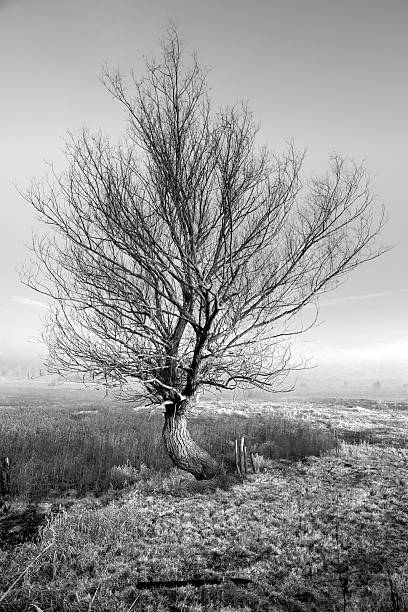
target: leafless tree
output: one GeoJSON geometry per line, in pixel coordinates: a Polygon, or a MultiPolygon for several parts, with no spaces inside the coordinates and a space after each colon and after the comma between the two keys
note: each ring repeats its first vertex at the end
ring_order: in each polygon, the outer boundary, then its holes
{"type": "Polygon", "coordinates": [[[329,173],[302,184],[300,174],[304,155],[289,145],[282,156],[256,146],[257,127],[245,104],[217,110],[209,97],[206,71],[201,68],[195,56],[186,62],[177,33],[171,29],[163,45],[160,61],[146,61],[147,74],[141,81],[105,71],[104,84],[126,111],[129,130],[119,145],[113,146],[106,138],[83,131],[79,137],[70,136],[66,145],[67,170],[32,186],[26,196],[50,231],[33,239],[33,257],[24,272],[24,282],[53,299],[44,335],[49,348],[49,369],[75,371],[117,383],[138,380],[142,395],[165,406],[164,441],[173,463],[200,478],[211,478],[219,469],[214,459],[191,439],[187,427],[188,412],[199,387],[231,389],[244,385],[273,390],[292,367],[289,348],[290,337],[302,331],[298,313],[357,266],[381,254],[373,242],[383,223],[383,215],[375,213],[369,180],[363,168],[336,156],[331,159],[329,173]]]}

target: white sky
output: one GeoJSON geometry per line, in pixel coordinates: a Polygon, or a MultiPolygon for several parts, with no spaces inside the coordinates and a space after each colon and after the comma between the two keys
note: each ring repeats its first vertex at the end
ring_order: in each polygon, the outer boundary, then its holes
{"type": "Polygon", "coordinates": [[[25,258],[24,242],[28,242],[34,221],[29,205],[18,195],[13,183],[24,189],[32,177],[41,177],[45,171],[44,160],[58,160],[67,128],[74,131],[84,125],[104,131],[116,138],[124,124],[124,117],[98,80],[103,62],[126,71],[133,67],[137,75],[143,72],[143,54],[154,54],[171,18],[191,50],[197,49],[201,62],[211,68],[210,79],[214,99],[221,104],[247,98],[262,126],[261,140],[279,151],[291,137],[299,148],[308,147],[307,170],[324,173],[329,154],[334,151],[364,162],[372,175],[379,202],[385,203],[390,219],[381,241],[395,245],[392,252],[358,270],[343,287],[322,298],[321,325],[307,335],[302,349],[320,359],[361,360],[384,356],[384,364],[396,355],[408,365],[407,276],[408,248],[406,238],[408,216],[406,178],[408,143],[408,92],[407,69],[408,45],[408,2],[404,0],[245,0],[66,0],[0,0],[0,105],[0,354],[18,353],[34,355],[41,352],[40,345],[27,341],[38,333],[44,311],[41,298],[20,284],[16,268],[25,258]]]}

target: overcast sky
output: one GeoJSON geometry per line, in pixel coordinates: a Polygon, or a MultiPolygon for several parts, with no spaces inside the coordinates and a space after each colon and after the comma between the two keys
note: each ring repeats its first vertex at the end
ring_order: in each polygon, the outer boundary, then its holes
{"type": "Polygon", "coordinates": [[[308,148],[306,171],[325,172],[329,154],[334,151],[364,162],[373,176],[378,202],[385,204],[390,218],[381,241],[395,246],[390,253],[358,270],[342,287],[322,299],[321,325],[308,334],[303,348],[320,360],[381,359],[407,363],[408,349],[407,232],[408,92],[407,67],[408,49],[408,0],[401,0],[195,0],[0,0],[1,113],[0,119],[0,353],[40,354],[42,347],[28,340],[39,333],[40,321],[45,312],[41,298],[20,284],[16,269],[23,261],[34,218],[28,204],[20,197],[13,184],[24,190],[32,177],[41,177],[45,170],[44,160],[59,160],[66,131],[87,127],[104,130],[115,139],[124,127],[124,114],[99,82],[102,63],[143,74],[143,54],[154,54],[170,20],[174,21],[190,50],[198,49],[200,61],[211,69],[209,77],[213,98],[221,104],[247,99],[262,127],[260,135],[262,142],[277,150],[284,149],[285,139],[292,138],[299,148],[308,148]]]}

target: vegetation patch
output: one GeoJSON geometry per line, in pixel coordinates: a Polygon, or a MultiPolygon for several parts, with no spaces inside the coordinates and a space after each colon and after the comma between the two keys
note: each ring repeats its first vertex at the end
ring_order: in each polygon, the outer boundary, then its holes
{"type": "Polygon", "coordinates": [[[14,481],[22,488],[11,504],[25,512],[26,500],[35,497],[55,502],[59,485],[61,506],[40,530],[36,540],[11,547],[5,541],[1,551],[0,609],[12,612],[40,609],[44,612],[159,610],[232,611],[239,610],[385,612],[408,610],[408,542],[408,461],[406,411],[403,406],[375,402],[347,401],[283,401],[275,404],[235,402],[202,403],[200,414],[191,416],[192,433],[228,469],[235,438],[245,435],[248,448],[261,456],[262,472],[243,482],[233,475],[202,482],[171,466],[161,445],[162,414],[138,414],[125,403],[80,401],[61,392],[58,401],[32,395],[23,400],[8,396],[1,409],[0,442],[12,459],[14,481]],[[99,413],[71,419],[71,413],[96,409],[99,413]],[[366,442],[352,445],[341,439],[357,439],[363,431],[366,442]]]}
{"type": "Polygon", "coordinates": [[[34,559],[44,552],[22,577],[19,586],[1,603],[6,610],[25,610],[33,602],[43,610],[130,610],[208,610],[405,610],[408,603],[407,585],[408,469],[408,450],[362,444],[357,446],[343,444],[323,457],[289,465],[276,462],[269,470],[227,490],[180,491],[184,478],[178,473],[162,479],[160,488],[157,481],[136,483],[126,495],[104,507],[97,507],[98,500],[83,500],[63,520],[59,518],[44,529],[41,541],[2,553],[3,575],[1,586],[3,593],[34,559]],[[140,583],[151,581],[206,580],[224,579],[222,584],[187,585],[182,587],[139,588],[140,583]],[[235,584],[232,579],[250,579],[249,584],[235,584]]]}
{"type": "MultiPolygon", "coordinates": [[[[32,500],[71,494],[74,490],[79,497],[91,491],[99,495],[110,488],[130,484],[154,471],[163,474],[169,472],[173,467],[164,447],[162,439],[163,416],[160,409],[151,415],[145,411],[135,412],[128,403],[97,400],[91,392],[86,400],[78,401],[77,394],[63,389],[54,391],[53,399],[44,391],[33,388],[29,394],[22,395],[9,389],[5,395],[0,394],[0,454],[10,458],[13,495],[32,500]]],[[[234,470],[234,440],[245,435],[249,450],[268,459],[286,458],[292,460],[309,455],[318,455],[336,446],[337,440],[334,432],[320,428],[313,423],[291,416],[293,408],[278,409],[274,406],[266,410],[264,405],[262,415],[248,411],[245,403],[228,402],[229,410],[237,409],[238,414],[224,414],[222,404],[214,416],[209,415],[204,402],[201,414],[191,419],[192,436],[221,463],[226,471],[234,470]]]]}

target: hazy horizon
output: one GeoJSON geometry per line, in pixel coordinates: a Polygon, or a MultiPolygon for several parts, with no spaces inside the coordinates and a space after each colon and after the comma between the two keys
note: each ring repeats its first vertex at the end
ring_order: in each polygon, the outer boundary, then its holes
{"type": "Polygon", "coordinates": [[[307,333],[296,346],[296,351],[312,359],[323,378],[349,372],[350,377],[397,378],[408,383],[408,341],[406,263],[408,259],[405,166],[408,144],[408,86],[406,78],[408,3],[398,0],[385,3],[379,0],[286,2],[265,0],[252,4],[239,0],[201,3],[197,0],[160,0],[156,3],[97,0],[79,0],[0,1],[0,47],[2,74],[0,165],[1,194],[0,207],[0,357],[4,360],[37,360],[46,350],[32,339],[40,334],[41,320],[47,309],[46,301],[20,283],[17,272],[26,255],[25,243],[36,225],[32,210],[16,191],[14,184],[24,191],[32,178],[42,178],[46,170],[44,159],[61,164],[61,150],[67,130],[78,131],[84,125],[93,130],[102,129],[115,141],[124,129],[124,114],[100,83],[101,65],[119,66],[125,74],[133,65],[136,75],[143,75],[143,56],[156,54],[170,20],[174,21],[190,52],[197,49],[200,61],[210,68],[209,81],[215,103],[225,104],[246,98],[261,126],[259,141],[280,152],[285,146],[285,140],[293,138],[297,148],[307,148],[305,174],[326,172],[329,155],[334,151],[364,163],[374,179],[373,186],[379,204],[384,203],[390,217],[379,242],[395,246],[389,253],[357,270],[343,286],[321,297],[319,325],[307,333]]]}

